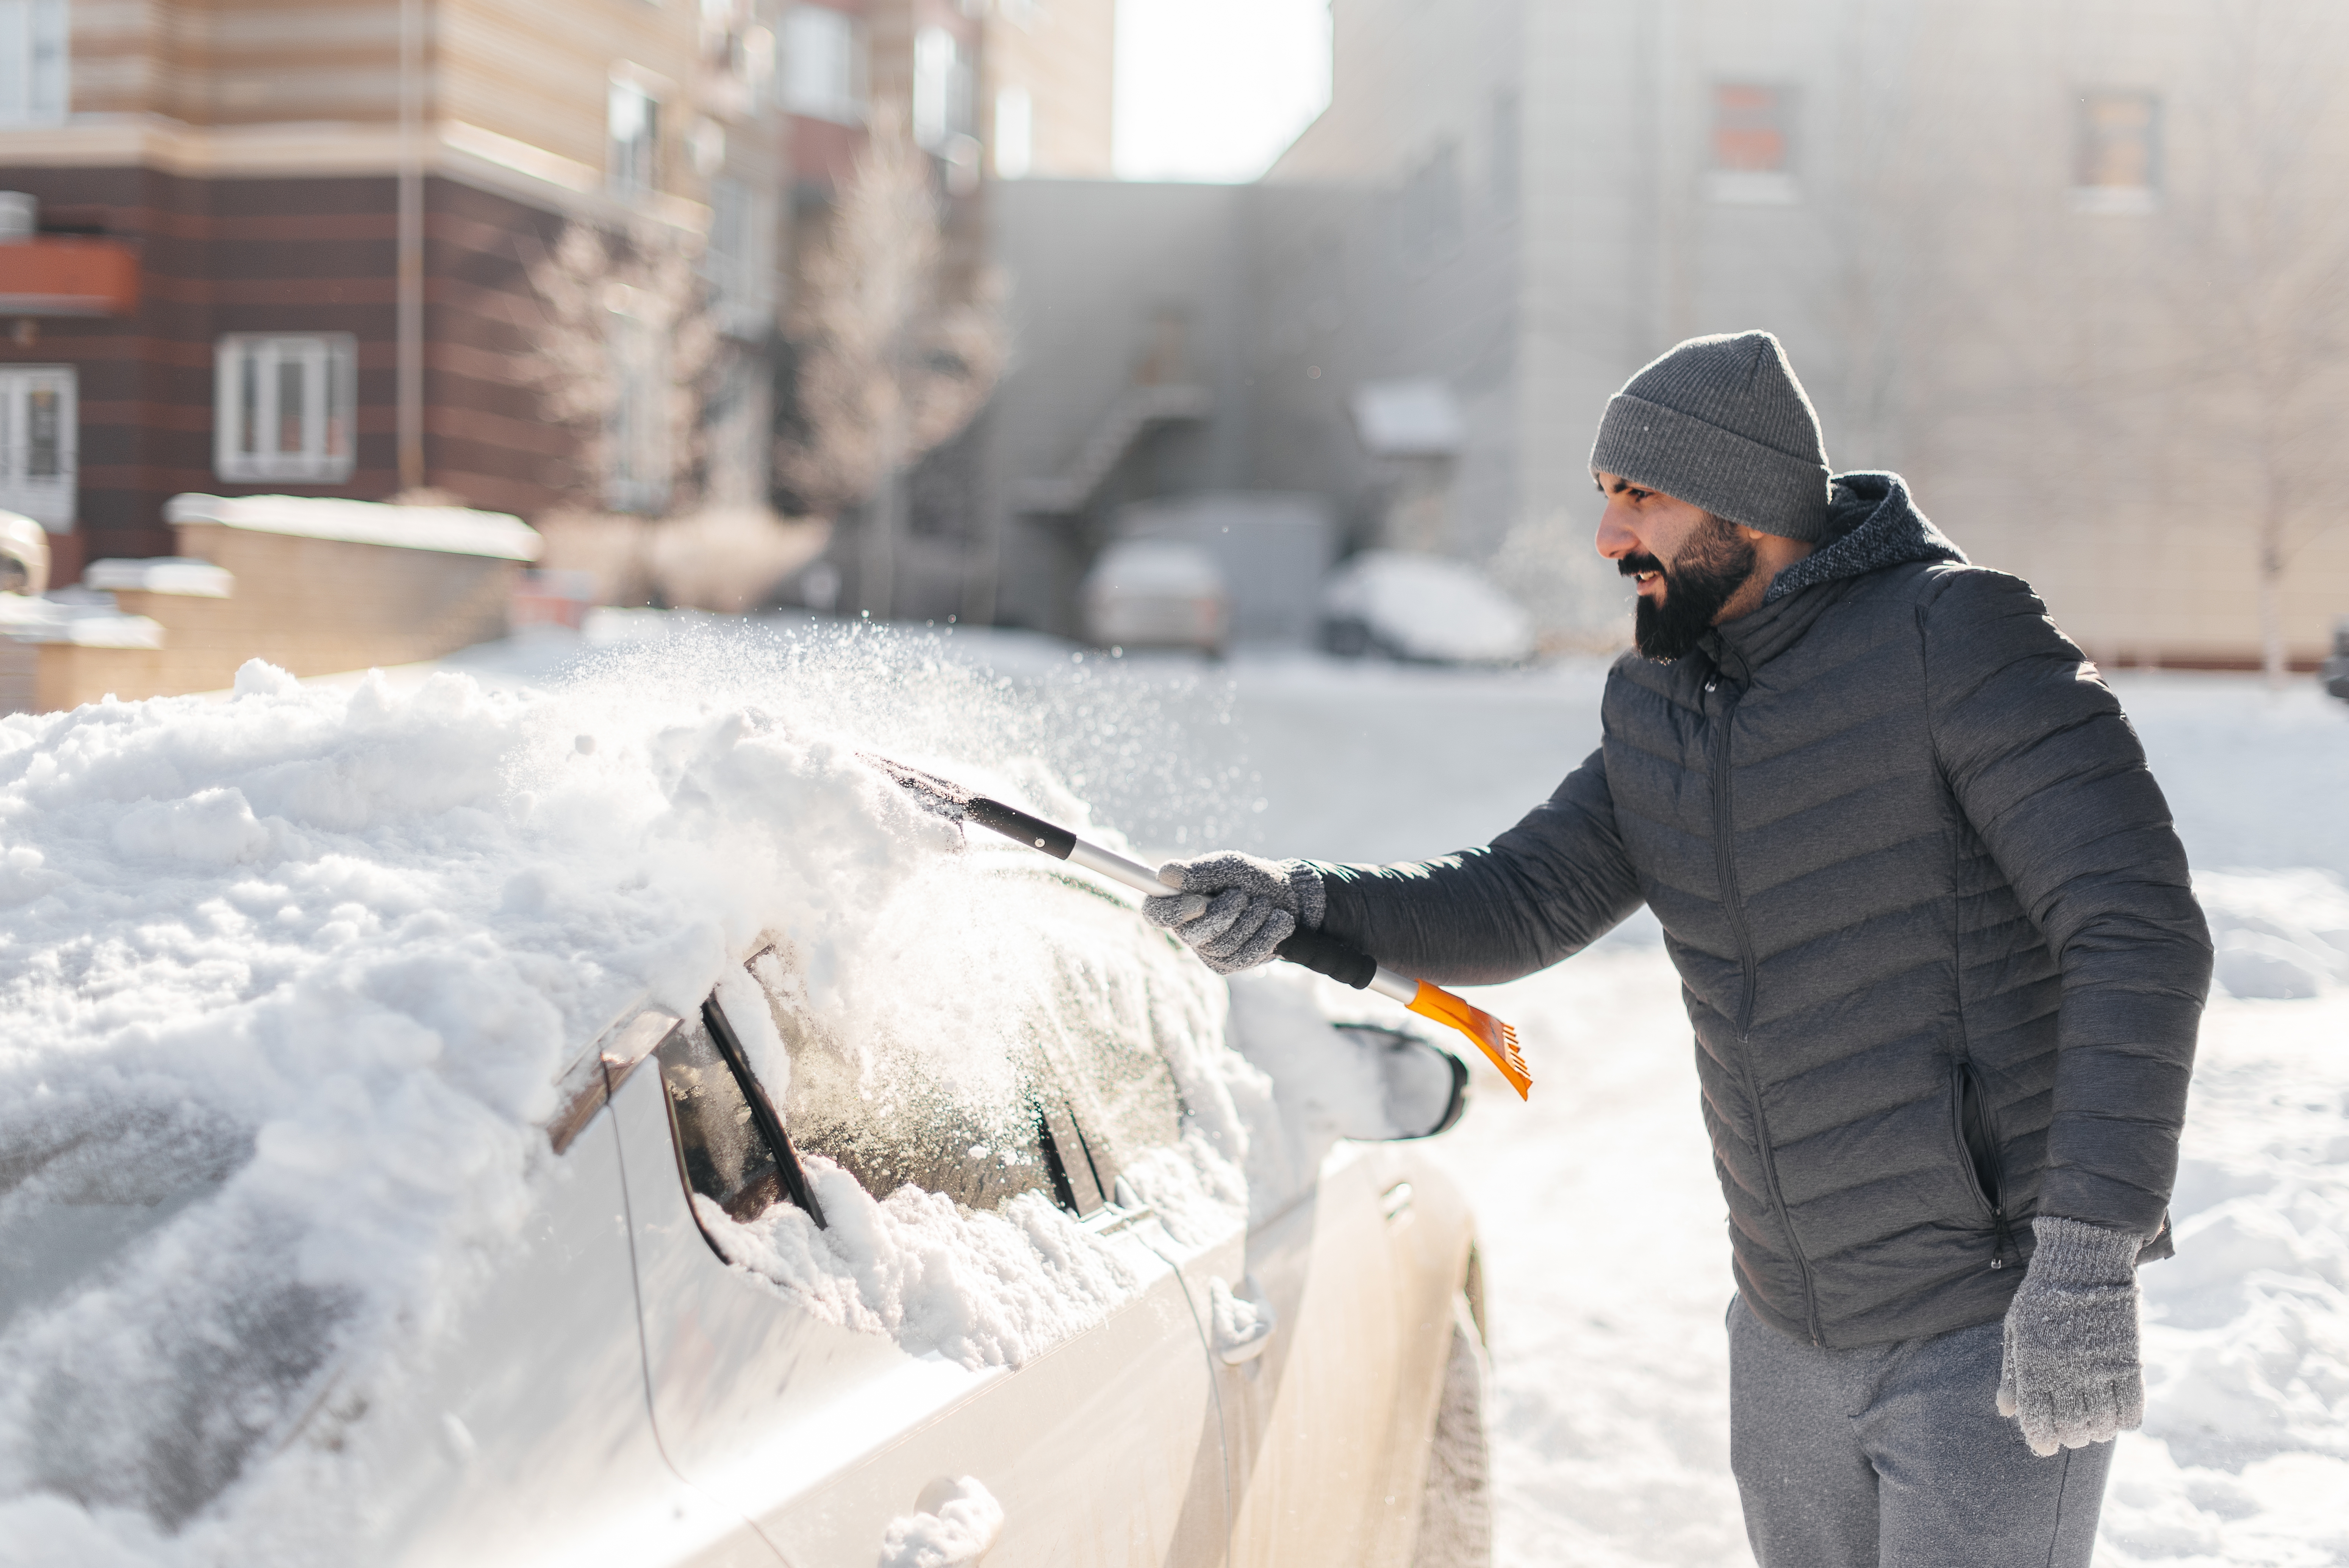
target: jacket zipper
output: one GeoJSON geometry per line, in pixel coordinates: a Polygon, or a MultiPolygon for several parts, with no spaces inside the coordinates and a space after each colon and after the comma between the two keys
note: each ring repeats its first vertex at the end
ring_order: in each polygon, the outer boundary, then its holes
{"type": "Polygon", "coordinates": [[[2018,1265],[2023,1261],[2013,1241],[2004,1204],[2002,1151],[1983,1088],[1971,1058],[1961,1057],[1955,1062],[1958,1144],[1969,1175],[1992,1215],[1994,1226],[1993,1254],[1989,1268],[1995,1270],[2005,1268],[2007,1254],[2012,1252],[2018,1265]],[[1988,1187],[1974,1161],[1969,1122],[1978,1123],[1990,1166],[1988,1187]]]}
{"type": "MultiPolygon", "coordinates": [[[[1717,868],[1723,903],[1741,960],[1744,988],[1736,1024],[1741,1067],[1754,1119],[1758,1148],[1770,1200],[1800,1274],[1812,1344],[1823,1345],[1811,1271],[1795,1234],[1779,1183],[1750,1041],[1750,1030],[1758,985],[1758,961],[1744,915],[1737,888],[1733,851],[1730,749],[1731,728],[1743,689],[1732,681],[1718,721],[1713,781],[1717,868]]],[[[1715,676],[1708,689],[1721,678],[1715,676]]]]}

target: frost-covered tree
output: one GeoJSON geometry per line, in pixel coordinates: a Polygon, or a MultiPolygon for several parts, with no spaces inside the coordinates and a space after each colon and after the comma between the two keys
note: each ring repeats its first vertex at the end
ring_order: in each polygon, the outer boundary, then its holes
{"type": "Polygon", "coordinates": [[[872,614],[886,615],[891,604],[893,561],[907,467],[965,428],[992,391],[1005,356],[999,286],[987,274],[957,289],[944,263],[939,201],[930,160],[916,148],[897,115],[883,112],[802,263],[791,325],[798,349],[797,430],[778,444],[778,475],[812,513],[830,516],[862,507],[859,601],[872,614]]]}
{"type": "Polygon", "coordinates": [[[2327,0],[2219,0],[2208,19],[2207,80],[2181,126],[2204,160],[2203,177],[2185,189],[2168,229],[2176,260],[2168,304],[2194,347],[2188,372],[2204,387],[2243,531],[2238,537],[2255,559],[2262,663],[2271,684],[2282,684],[2288,671],[2282,598],[2295,559],[2349,511],[2349,450],[2340,433],[2349,426],[2349,204],[2341,201],[2335,151],[2349,134],[2349,94],[2340,72],[2349,55],[2349,13],[2327,0]]]}
{"type": "Polygon", "coordinates": [[[527,269],[539,309],[524,328],[530,347],[522,359],[521,377],[536,390],[543,417],[576,434],[570,490],[614,511],[659,515],[691,505],[698,487],[703,406],[719,339],[691,245],[673,231],[648,224],[620,236],[588,222],[573,221],[527,269]]]}

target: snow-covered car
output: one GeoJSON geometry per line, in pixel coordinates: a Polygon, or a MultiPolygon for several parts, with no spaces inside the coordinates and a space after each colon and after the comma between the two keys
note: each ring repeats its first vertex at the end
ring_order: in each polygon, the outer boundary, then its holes
{"type": "Polygon", "coordinates": [[[1454,1056],[1338,1007],[1303,971],[1217,979],[1106,882],[1008,844],[968,844],[832,742],[748,708],[674,720],[623,681],[588,696],[506,698],[444,676],[418,694],[309,691],[250,669],[236,700],[96,707],[0,727],[5,987],[24,1025],[0,1067],[0,1526],[25,1561],[714,1564],[1429,1564],[1482,1562],[1481,1289],[1468,1209],[1413,1141],[1456,1118],[1468,1075],[1454,1056]]]}
{"type": "Polygon", "coordinates": [[[1519,664],[1537,651],[1531,621],[1525,610],[1467,562],[1432,554],[1383,549],[1361,552],[1341,563],[1324,583],[1321,603],[1323,646],[1345,657],[1376,654],[1401,660],[1448,664],[1519,664]]]}
{"type": "Polygon", "coordinates": [[[1102,550],[1081,585],[1079,597],[1086,638],[1102,646],[1184,648],[1216,654],[1222,652],[1228,632],[1230,595],[1220,567],[1203,547],[1180,540],[1131,539],[1113,542],[1102,550]]]}

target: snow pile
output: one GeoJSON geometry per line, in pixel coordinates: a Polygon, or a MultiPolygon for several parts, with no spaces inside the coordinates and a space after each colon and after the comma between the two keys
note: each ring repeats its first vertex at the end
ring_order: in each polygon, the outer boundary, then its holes
{"type": "Polygon", "coordinates": [[[2314,997],[2349,977],[2349,888],[2332,872],[2308,869],[2271,873],[2206,872],[2195,875],[2194,888],[2209,920],[2216,950],[2215,982],[2235,997],[2290,1000],[2314,997]]]}
{"type": "MultiPolygon", "coordinates": [[[[906,643],[857,635],[758,645],[673,641],[610,658],[558,691],[497,693],[450,674],[402,693],[378,676],[338,692],[303,688],[265,665],[247,666],[231,702],[171,699],[0,721],[0,999],[13,1023],[0,1054],[0,1541],[62,1507],[115,1511],[128,1539],[236,1506],[232,1484],[286,1432],[328,1375],[386,1397],[524,1212],[558,1070],[637,997],[688,1011],[763,939],[792,953],[812,1007],[868,1084],[912,1083],[982,1118],[1019,1091],[1006,1044],[1063,1015],[1071,1049],[1140,1018],[1203,1115],[1133,1177],[1174,1229],[1237,1216],[1249,1127],[1219,1082],[1251,1071],[1222,1047],[1221,986],[1104,891],[1099,908],[1156,955],[1142,985],[1114,954],[1072,982],[1062,934],[1036,929],[1004,868],[1018,852],[950,854],[957,835],[854,757],[859,746],[941,763],[1110,840],[1025,741],[1071,718],[906,643]]],[[[766,1248],[839,1320],[973,1359],[1014,1360],[1104,1312],[1130,1285],[1109,1258],[1040,1204],[976,1217],[915,1192],[876,1203],[821,1173],[839,1228],[820,1251],[780,1222],[739,1236],[746,1259],[766,1248]]],[[[1095,768],[1112,763],[1147,723],[1093,723],[1095,768]]],[[[780,1075],[780,1043],[746,1026],[746,1046],[780,1075]]]]}
{"type": "MultiPolygon", "coordinates": [[[[2122,1440],[2105,1516],[2104,1540],[2116,1563],[2333,1563],[2349,1559],[2349,1078],[2340,1054],[2349,1037],[2349,993],[2337,987],[2309,1000],[2215,998],[2205,1021],[2173,1210],[2178,1255],[2141,1272],[2148,1404],[2143,1437],[2122,1440]]],[[[2241,877],[2245,899],[2263,879],[2269,898],[2288,907],[2309,886],[2305,876],[2241,877]]]]}
{"type": "Polygon", "coordinates": [[[912,1350],[930,1348],[967,1366],[1017,1365],[1073,1334],[1096,1325],[1134,1291],[1135,1278],[1115,1253],[1098,1245],[1045,1196],[1023,1192],[989,1214],[959,1208],[951,1199],[908,1185],[879,1202],[837,1166],[817,1155],[805,1163],[829,1226],[821,1230],[799,1209],[781,1204],[747,1224],[735,1222],[708,1199],[696,1196],[696,1211],[729,1261],[761,1277],[825,1322],[894,1336],[912,1350]]]}
{"type": "Polygon", "coordinates": [[[994,1542],[1005,1522],[1004,1509],[978,1480],[967,1476],[928,1490],[940,1494],[934,1499],[926,1492],[923,1508],[912,1515],[891,1521],[885,1532],[878,1568],[961,1568],[975,1563],[994,1542]]]}

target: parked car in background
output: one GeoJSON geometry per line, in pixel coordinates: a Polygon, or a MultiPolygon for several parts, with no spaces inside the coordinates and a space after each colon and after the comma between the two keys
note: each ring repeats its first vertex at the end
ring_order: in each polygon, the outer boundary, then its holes
{"type": "Polygon", "coordinates": [[[1079,589],[1085,636],[1096,645],[1133,648],[1185,648],[1218,655],[1225,647],[1229,626],[1230,593],[1219,566],[1205,548],[1185,540],[1128,539],[1113,542],[1102,550],[1079,589]]]}
{"type": "Polygon", "coordinates": [[[2323,665],[2321,675],[2327,694],[2349,702],[2349,617],[2344,617],[2335,626],[2332,655],[2323,665]]]}
{"type": "Polygon", "coordinates": [[[1376,653],[1398,660],[1449,664],[1506,665],[1525,662],[1537,650],[1531,620],[1524,610],[1473,566],[1447,556],[1371,549],[1348,559],[1326,580],[1321,601],[1324,647],[1347,657],[1376,653]]]}

